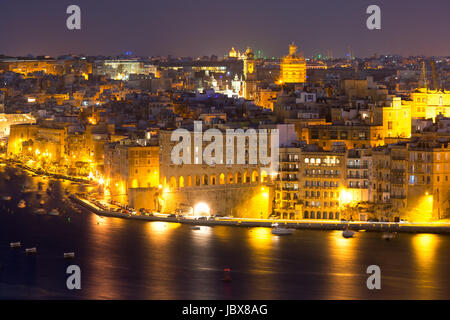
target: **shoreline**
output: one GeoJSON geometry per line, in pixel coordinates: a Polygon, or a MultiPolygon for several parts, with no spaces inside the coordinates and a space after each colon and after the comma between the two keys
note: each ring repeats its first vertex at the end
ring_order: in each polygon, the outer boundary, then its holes
{"type": "Polygon", "coordinates": [[[334,221],[326,222],[317,222],[301,220],[268,220],[240,218],[227,218],[229,219],[217,218],[214,220],[203,220],[157,216],[135,215],[127,215],[98,208],[87,200],[73,194],[69,195],[70,200],[80,205],[89,211],[99,216],[112,217],[123,219],[127,219],[145,221],[153,221],[178,223],[195,226],[223,226],[246,227],[259,227],[272,228],[272,223],[277,223],[280,225],[301,230],[342,230],[346,228],[357,231],[386,232],[421,233],[450,234],[450,224],[437,226],[425,225],[404,224],[389,222],[365,222],[361,221],[355,222],[338,222],[334,221]]]}
{"type": "MultiPolygon", "coordinates": [[[[357,231],[384,232],[421,233],[450,234],[450,224],[432,225],[428,224],[412,223],[378,222],[352,221],[345,222],[332,220],[328,221],[300,220],[259,219],[239,218],[217,218],[214,220],[202,220],[172,217],[139,215],[127,215],[115,212],[103,210],[86,200],[74,194],[71,194],[67,197],[72,201],[80,205],[89,211],[99,216],[111,217],[144,221],[155,221],[177,223],[185,224],[195,226],[222,226],[245,227],[259,227],[272,228],[272,224],[276,223],[282,226],[302,230],[343,230],[347,227],[352,230],[357,231]]],[[[31,168],[19,161],[2,158],[3,161],[12,163],[22,170],[29,171],[42,176],[50,176],[59,179],[88,184],[93,182],[83,179],[45,172],[31,168]]]]}

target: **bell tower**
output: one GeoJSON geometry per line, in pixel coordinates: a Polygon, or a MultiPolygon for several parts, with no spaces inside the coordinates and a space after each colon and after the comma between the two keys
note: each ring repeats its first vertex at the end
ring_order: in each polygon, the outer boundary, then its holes
{"type": "Polygon", "coordinates": [[[244,98],[248,100],[253,100],[256,92],[256,72],[255,67],[254,54],[249,46],[245,53],[243,64],[244,70],[243,69],[244,77],[244,98]]]}

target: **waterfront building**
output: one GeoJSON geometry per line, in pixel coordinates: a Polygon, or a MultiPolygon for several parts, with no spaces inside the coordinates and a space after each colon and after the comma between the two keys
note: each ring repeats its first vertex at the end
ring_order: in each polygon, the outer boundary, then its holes
{"type": "Polygon", "coordinates": [[[300,156],[299,167],[299,185],[300,189],[299,198],[302,203],[304,219],[339,219],[342,207],[352,201],[351,195],[346,190],[346,156],[347,152],[345,144],[335,143],[331,150],[327,151],[314,145],[308,145],[303,148],[300,156]]]}
{"type": "Polygon", "coordinates": [[[450,150],[449,139],[429,137],[414,138],[408,146],[408,152],[409,156],[408,161],[407,175],[408,179],[407,198],[408,207],[413,209],[415,214],[422,220],[432,220],[448,218],[450,215],[450,205],[448,200],[450,197],[450,150]]]}
{"type": "Polygon", "coordinates": [[[361,202],[366,202],[370,201],[369,196],[369,191],[370,179],[369,170],[372,166],[372,159],[370,149],[350,149],[347,154],[346,173],[346,182],[347,192],[351,195],[352,201],[361,202]]]}
{"type": "Polygon", "coordinates": [[[285,148],[280,148],[279,153],[279,170],[274,181],[275,188],[274,211],[274,215],[282,219],[302,219],[302,204],[300,198],[300,192],[302,191],[299,184],[299,168],[301,148],[299,147],[289,147],[285,148]]]}
{"type": "MultiPolygon", "coordinates": [[[[195,154],[202,151],[197,150],[198,146],[194,146],[194,137],[191,131],[191,163],[174,164],[172,158],[172,151],[177,142],[171,141],[172,131],[160,131],[160,182],[163,193],[163,199],[162,212],[173,212],[177,209],[184,208],[191,208],[195,214],[197,205],[207,206],[211,213],[217,214],[230,215],[237,217],[266,218],[272,213],[273,188],[272,181],[275,177],[266,165],[262,165],[259,161],[253,164],[249,161],[250,153],[255,152],[259,155],[259,143],[254,151],[249,149],[250,140],[258,137],[258,133],[250,133],[246,142],[246,150],[239,150],[235,142],[233,148],[227,148],[227,140],[231,137],[225,137],[225,131],[223,131],[223,159],[219,159],[218,163],[208,164],[199,160],[195,154]],[[244,154],[245,163],[237,163],[238,152],[244,154]],[[232,153],[232,158],[227,157],[227,150],[232,153]]],[[[209,143],[204,141],[201,146],[204,151],[209,143]]]]}
{"type": "Polygon", "coordinates": [[[53,123],[48,123],[39,125],[29,124],[11,125],[7,151],[8,156],[12,156],[24,159],[31,159],[34,161],[56,165],[60,164],[65,160],[65,156],[67,149],[67,140],[68,128],[64,125],[53,123]]]}
{"type": "Polygon", "coordinates": [[[104,147],[104,183],[110,194],[113,199],[123,202],[129,201],[130,204],[136,207],[145,207],[151,209],[155,209],[155,205],[153,201],[153,195],[158,190],[159,182],[159,147],[157,141],[152,140],[134,141],[128,139],[124,139],[118,142],[107,143],[104,147]],[[144,189],[148,191],[152,194],[148,202],[142,203],[142,199],[136,199],[133,189],[144,189]]]}

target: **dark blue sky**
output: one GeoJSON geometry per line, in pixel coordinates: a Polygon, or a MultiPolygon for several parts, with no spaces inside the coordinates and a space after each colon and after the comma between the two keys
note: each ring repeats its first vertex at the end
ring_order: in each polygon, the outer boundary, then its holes
{"type": "Polygon", "coordinates": [[[130,51],[137,55],[164,55],[195,56],[216,54],[222,56],[233,46],[242,49],[249,45],[256,49],[262,49],[266,56],[279,56],[287,53],[287,44],[293,40],[306,55],[327,54],[327,50],[331,49],[335,57],[344,56],[349,45],[357,56],[369,56],[375,53],[411,55],[450,55],[450,0],[313,0],[309,1],[297,0],[156,0],[0,0],[0,54],[14,55],[39,54],[57,55],[69,53],[95,55],[99,54],[114,55],[130,51]],[[82,14],[82,31],[69,31],[66,27],[66,7],[71,4],[80,5],[82,14]],[[369,31],[366,27],[366,8],[371,4],[380,5],[382,13],[382,30],[369,31]]]}

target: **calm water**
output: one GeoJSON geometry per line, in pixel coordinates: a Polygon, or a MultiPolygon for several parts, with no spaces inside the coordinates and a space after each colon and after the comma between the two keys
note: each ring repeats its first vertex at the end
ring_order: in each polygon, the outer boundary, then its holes
{"type": "Polygon", "coordinates": [[[74,190],[81,187],[65,182],[54,182],[55,194],[49,199],[45,191],[49,182],[39,177],[32,177],[10,168],[0,167],[0,195],[11,194],[12,201],[0,200],[0,298],[45,299],[49,298],[116,299],[372,299],[450,299],[450,236],[428,234],[401,234],[391,242],[383,241],[378,233],[358,233],[354,239],[343,239],[340,232],[328,231],[296,231],[294,235],[283,237],[272,236],[269,229],[261,228],[203,227],[192,231],[189,226],[159,222],[142,222],[111,218],[102,218],[85,211],[79,213],[61,201],[65,189],[74,190]],[[37,191],[37,181],[44,182],[42,194],[47,209],[58,207],[65,211],[58,217],[32,214],[33,210],[40,205],[35,193],[20,194],[21,187],[25,184],[37,191]],[[372,292],[366,288],[366,267],[373,264],[380,265],[382,273],[382,290],[372,292]],[[66,267],[71,264],[79,265],[82,272],[82,289],[78,291],[66,290],[66,267]],[[223,282],[223,268],[231,268],[233,281],[229,283],[223,282]],[[68,261],[62,258],[63,252],[76,251],[76,259],[68,261]],[[26,256],[23,251],[29,247],[37,247],[37,256],[26,256]],[[22,249],[11,249],[8,244],[13,241],[22,241],[22,249]],[[30,206],[24,209],[17,208],[17,202],[24,198],[30,206]],[[11,176],[11,182],[4,179],[7,174],[11,176]]]}

